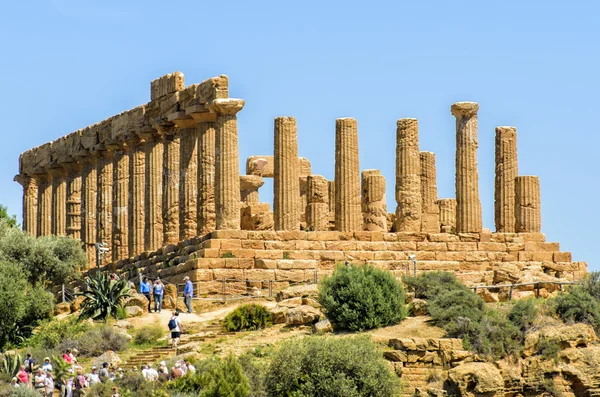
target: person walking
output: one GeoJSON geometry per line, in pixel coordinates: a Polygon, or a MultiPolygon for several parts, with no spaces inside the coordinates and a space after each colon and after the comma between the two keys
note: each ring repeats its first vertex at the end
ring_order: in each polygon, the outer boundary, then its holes
{"type": "Polygon", "coordinates": [[[147,277],[144,277],[143,281],[140,285],[140,291],[148,300],[148,312],[151,312],[151,291],[152,287],[147,277]]]}
{"type": "Polygon", "coordinates": [[[153,292],[154,296],[154,312],[161,312],[164,293],[164,285],[160,279],[159,277],[155,280],[153,292]]]}
{"type": "Polygon", "coordinates": [[[187,313],[192,313],[192,306],[191,304],[193,296],[193,285],[191,281],[188,276],[185,276],[184,279],[186,282],[183,293],[184,295],[184,302],[187,308],[187,313]]]}
{"type": "Polygon", "coordinates": [[[171,332],[171,344],[173,348],[177,348],[181,334],[182,330],[181,321],[179,317],[179,312],[175,311],[173,315],[168,324],[168,327],[171,332]]]}

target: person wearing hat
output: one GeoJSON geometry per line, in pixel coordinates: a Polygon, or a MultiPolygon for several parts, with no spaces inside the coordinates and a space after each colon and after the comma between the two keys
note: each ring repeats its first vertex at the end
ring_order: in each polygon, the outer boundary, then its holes
{"type": "Polygon", "coordinates": [[[13,387],[19,387],[19,383],[16,382],[18,381],[17,377],[13,377],[11,380],[10,386],[13,387]]]}
{"type": "Polygon", "coordinates": [[[107,381],[109,377],[108,364],[107,362],[103,362],[102,367],[99,372],[99,377],[102,383],[107,381]]]}
{"type": "Polygon", "coordinates": [[[193,296],[193,285],[189,277],[185,275],[184,280],[186,282],[183,293],[184,297],[184,302],[187,308],[187,313],[192,313],[192,306],[191,304],[193,296]]]}
{"type": "Polygon", "coordinates": [[[96,366],[92,366],[91,368],[91,372],[88,374],[87,378],[87,382],[90,387],[96,384],[101,382],[99,375],[97,372],[97,368],[96,366]]]}
{"type": "Polygon", "coordinates": [[[43,363],[42,368],[45,372],[52,371],[53,369],[51,362],[50,364],[50,359],[49,357],[45,357],[44,360],[44,365],[43,363]]]}
{"type": "Polygon", "coordinates": [[[153,292],[154,298],[154,312],[161,312],[164,293],[164,285],[158,276],[156,280],[155,280],[153,292]]]}
{"type": "Polygon", "coordinates": [[[54,388],[54,380],[52,374],[52,370],[50,369],[46,371],[46,377],[44,383],[44,392],[46,397],[51,397],[53,396],[54,388]]]}

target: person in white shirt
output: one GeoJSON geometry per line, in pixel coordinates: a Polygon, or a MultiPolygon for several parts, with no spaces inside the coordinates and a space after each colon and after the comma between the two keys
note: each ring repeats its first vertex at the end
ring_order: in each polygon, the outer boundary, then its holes
{"type": "Polygon", "coordinates": [[[179,342],[182,330],[181,321],[179,317],[179,312],[175,311],[173,316],[172,317],[169,322],[169,328],[171,332],[171,335],[172,347],[176,348],[179,342]],[[171,326],[174,325],[174,327],[171,326]]]}
{"type": "Polygon", "coordinates": [[[154,382],[158,380],[158,371],[152,367],[152,364],[148,364],[148,374],[147,379],[150,381],[154,382]]]}
{"type": "Polygon", "coordinates": [[[99,375],[97,372],[97,368],[96,366],[92,366],[91,369],[91,373],[88,374],[87,379],[87,383],[88,383],[90,387],[96,384],[101,382],[99,375]]]}
{"type": "Polygon", "coordinates": [[[141,373],[144,378],[144,379],[149,380],[148,378],[149,376],[148,370],[148,366],[145,364],[143,364],[141,368],[142,368],[141,373]]]}
{"type": "Polygon", "coordinates": [[[52,371],[53,369],[53,367],[51,363],[50,362],[50,358],[48,357],[47,356],[44,360],[44,365],[43,363],[42,368],[45,372],[52,371]]]}
{"type": "Polygon", "coordinates": [[[185,363],[187,367],[187,372],[191,373],[189,374],[194,374],[196,371],[195,367],[192,365],[190,361],[186,359],[185,362],[185,363]]]}

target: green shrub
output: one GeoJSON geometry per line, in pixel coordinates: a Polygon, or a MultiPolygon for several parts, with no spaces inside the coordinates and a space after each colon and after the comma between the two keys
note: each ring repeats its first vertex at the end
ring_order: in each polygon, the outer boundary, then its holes
{"type": "Polygon", "coordinates": [[[116,331],[113,327],[107,325],[95,328],[83,334],[75,340],[75,346],[79,351],[79,355],[83,357],[93,357],[101,355],[108,350],[112,350],[117,352],[125,350],[128,344],[128,340],[126,336],[121,333],[116,331]]]}
{"type": "Polygon", "coordinates": [[[165,336],[166,331],[163,327],[155,324],[156,325],[147,325],[137,330],[133,342],[138,345],[149,344],[154,344],[160,339],[165,336]]]}
{"type": "Polygon", "coordinates": [[[362,396],[379,397],[388,397],[398,395],[400,390],[399,379],[391,372],[387,363],[376,349],[368,336],[352,337],[340,339],[326,336],[314,336],[286,341],[277,350],[270,364],[266,379],[267,395],[275,396],[327,397],[331,396],[358,397],[362,396]]]}
{"type": "Polygon", "coordinates": [[[460,337],[452,331],[458,318],[466,318],[478,324],[483,317],[483,311],[484,303],[482,299],[474,293],[468,290],[450,290],[442,292],[429,302],[429,309],[433,322],[437,325],[443,328],[448,332],[450,337],[460,337]]]}
{"type": "Polygon", "coordinates": [[[409,290],[415,292],[415,298],[424,299],[429,299],[437,296],[442,292],[453,290],[467,290],[469,289],[457,280],[454,274],[448,272],[438,271],[432,271],[430,272],[425,272],[417,276],[404,276],[403,281],[409,290]]]}
{"type": "Polygon", "coordinates": [[[4,354],[0,363],[0,373],[7,375],[7,378],[11,378],[15,376],[19,371],[20,367],[23,362],[23,357],[19,354],[4,354]]]}
{"type": "Polygon", "coordinates": [[[538,342],[537,348],[537,352],[543,357],[547,359],[551,358],[556,361],[558,360],[558,354],[561,350],[559,342],[555,340],[543,337],[541,337],[538,342]]]}
{"type": "Polygon", "coordinates": [[[255,352],[245,354],[239,357],[239,361],[246,376],[249,382],[250,390],[248,397],[267,397],[267,392],[265,383],[266,375],[266,370],[265,365],[258,362],[254,357],[264,353],[253,351],[255,352]]]}
{"type": "Polygon", "coordinates": [[[243,330],[253,330],[262,329],[271,325],[272,325],[272,316],[265,306],[258,304],[245,304],[239,306],[225,317],[223,321],[224,328],[230,331],[235,332],[243,330]]]}
{"type": "Polygon", "coordinates": [[[519,328],[515,325],[508,321],[504,314],[498,311],[489,310],[485,312],[478,329],[479,335],[474,339],[468,337],[468,342],[473,350],[484,355],[499,358],[509,355],[514,355],[520,352],[522,344],[522,334],[519,328]]]}
{"type": "Polygon", "coordinates": [[[600,305],[596,299],[591,295],[581,286],[576,286],[569,289],[568,292],[558,295],[552,302],[556,313],[563,321],[570,322],[577,322],[589,324],[597,330],[600,328],[600,305]]]}
{"type": "Polygon", "coordinates": [[[88,289],[77,294],[84,297],[81,307],[80,319],[90,319],[106,321],[109,317],[117,318],[119,310],[122,306],[123,300],[131,295],[127,280],[123,278],[116,281],[111,280],[106,272],[98,277],[94,276],[89,279],[88,289]]]}
{"type": "Polygon", "coordinates": [[[39,347],[46,349],[53,349],[60,345],[64,341],[70,339],[75,339],[84,333],[89,330],[89,326],[85,323],[78,322],[73,319],[65,319],[67,320],[55,321],[50,321],[42,323],[32,336],[26,341],[26,346],[39,347]]]}
{"type": "Polygon", "coordinates": [[[538,315],[539,311],[538,301],[534,298],[517,301],[512,307],[507,317],[510,322],[519,328],[524,337],[525,333],[532,327],[538,315]]]}
{"type": "Polygon", "coordinates": [[[347,266],[339,265],[331,276],[324,279],[319,285],[319,291],[318,300],[335,327],[355,331],[361,331],[396,324],[406,317],[405,300],[405,294],[402,286],[391,273],[367,265],[357,266],[347,266]]]}
{"type": "Polygon", "coordinates": [[[582,289],[593,297],[597,300],[600,300],[600,272],[596,271],[597,272],[592,272],[588,274],[581,280],[580,284],[582,289]]]}
{"type": "Polygon", "coordinates": [[[34,390],[27,387],[18,387],[11,390],[10,397],[40,397],[40,393],[34,390]]]}

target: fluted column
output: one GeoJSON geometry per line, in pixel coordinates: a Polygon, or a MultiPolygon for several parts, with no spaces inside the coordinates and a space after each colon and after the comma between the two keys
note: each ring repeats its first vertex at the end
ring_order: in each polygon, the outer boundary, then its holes
{"type": "Polygon", "coordinates": [[[539,233],[541,230],[541,210],[540,187],[539,178],[536,176],[518,176],[515,180],[515,192],[516,228],[516,232],[539,233]]]}
{"type": "Polygon", "coordinates": [[[22,214],[23,218],[23,231],[33,237],[37,236],[38,214],[38,178],[20,174],[13,179],[18,182],[23,188],[22,214]]]}
{"type": "Polygon", "coordinates": [[[241,201],[245,203],[250,205],[259,203],[259,188],[264,185],[264,180],[262,177],[255,175],[241,175],[240,178],[240,189],[241,201]]]}
{"type": "Polygon", "coordinates": [[[112,142],[116,145],[108,148],[114,150],[113,164],[112,201],[113,212],[112,225],[112,257],[113,261],[129,258],[129,202],[130,154],[127,148],[127,144],[122,142],[112,142]]]}
{"type": "Polygon", "coordinates": [[[97,153],[92,152],[90,153],[84,153],[80,159],[83,164],[82,171],[82,187],[83,197],[81,207],[82,233],[82,240],[87,256],[88,262],[88,266],[91,267],[95,265],[96,255],[94,245],[97,241],[97,153]]]}
{"type": "Polygon", "coordinates": [[[198,219],[197,209],[198,181],[198,137],[199,127],[182,129],[180,133],[180,199],[180,239],[183,240],[191,238],[197,235],[198,219]]]}
{"type": "Polygon", "coordinates": [[[202,122],[198,124],[198,189],[198,234],[202,235],[210,232],[216,229],[215,200],[215,140],[216,132],[215,123],[211,122],[202,122]]]}
{"type": "Polygon", "coordinates": [[[328,181],[328,194],[329,206],[330,218],[335,219],[335,215],[334,217],[335,211],[335,180],[331,181],[328,181]]]}
{"type": "Polygon", "coordinates": [[[306,219],[307,227],[313,230],[321,231],[328,230],[329,220],[329,181],[324,177],[320,175],[309,175],[307,178],[307,194],[306,219]]]}
{"type": "Polygon", "coordinates": [[[164,159],[163,192],[163,244],[168,245],[177,244],[179,240],[179,194],[180,172],[180,137],[176,128],[172,127],[167,127],[162,130],[164,134],[164,159]]]}
{"type": "Polygon", "coordinates": [[[240,229],[240,199],[239,176],[239,159],[238,136],[237,119],[236,115],[243,107],[245,103],[242,99],[215,99],[210,105],[212,111],[218,114],[216,124],[216,138],[215,195],[216,223],[216,229],[231,229],[236,230],[240,229]]]}
{"type": "Polygon", "coordinates": [[[359,150],[358,143],[358,130],[356,120],[351,118],[338,118],[336,122],[335,176],[335,228],[339,231],[358,231],[362,230],[362,221],[360,187],[359,150]]]}
{"type": "Polygon", "coordinates": [[[145,190],[146,192],[145,182],[146,178],[145,173],[145,153],[143,149],[144,143],[137,135],[132,134],[128,142],[130,166],[129,187],[129,237],[128,241],[129,247],[129,256],[132,257],[141,254],[144,250],[145,215],[146,211],[145,200],[145,190]]]}
{"type": "Polygon", "coordinates": [[[437,205],[437,195],[436,172],[435,154],[431,152],[420,152],[421,186],[422,211],[422,222],[421,231],[431,233],[439,233],[440,229],[439,213],[439,209],[437,205]]]}
{"type": "Polygon", "coordinates": [[[386,182],[385,178],[379,170],[364,170],[361,175],[362,197],[363,229],[367,231],[374,231],[387,232],[387,209],[385,200],[386,182]]]}
{"type": "Polygon", "coordinates": [[[60,166],[56,165],[49,170],[52,175],[52,234],[58,236],[66,236],[66,170],[60,166]]]}
{"type": "Polygon", "coordinates": [[[65,164],[67,171],[67,184],[66,188],[67,192],[66,203],[66,230],[67,236],[77,240],[81,240],[81,214],[82,192],[82,165],[77,162],[70,162],[65,164]]]}
{"type": "Polygon", "coordinates": [[[395,192],[397,205],[396,212],[396,232],[417,232],[421,230],[422,212],[421,191],[420,158],[418,134],[418,120],[411,117],[397,120],[396,143],[396,183],[395,192]]]}
{"type": "Polygon", "coordinates": [[[456,208],[457,204],[455,199],[439,199],[438,201],[440,222],[441,228],[441,232],[448,233],[456,233],[456,208]]]}
{"type": "Polygon", "coordinates": [[[38,187],[38,217],[37,236],[47,236],[51,234],[52,228],[52,176],[48,173],[44,174],[40,174],[38,177],[39,182],[38,187]]]}
{"type": "Polygon", "coordinates": [[[277,117],[274,122],[274,224],[275,230],[299,230],[300,224],[301,203],[300,199],[297,130],[296,121],[294,117],[277,117]]]}
{"type": "Polygon", "coordinates": [[[516,127],[496,127],[495,146],[495,224],[497,232],[514,232],[516,220],[515,211],[515,179],[518,175],[517,147],[516,138],[516,127]]]}
{"type": "Polygon", "coordinates": [[[478,184],[477,147],[478,149],[478,124],[477,113],[479,106],[474,102],[459,102],[452,105],[451,112],[456,118],[456,198],[457,202],[456,221],[456,229],[458,233],[480,233],[482,229],[482,212],[478,184]]]}
{"type": "MultiPolygon", "coordinates": [[[[106,243],[110,246],[113,242],[112,236],[113,230],[113,174],[114,170],[113,166],[114,156],[114,152],[101,145],[97,145],[96,151],[99,151],[99,157],[97,165],[97,178],[98,182],[97,205],[98,210],[97,231],[97,241],[106,243]]],[[[111,254],[102,256],[102,264],[107,264],[111,262],[111,254]]]]}
{"type": "Polygon", "coordinates": [[[163,220],[162,216],[163,194],[163,158],[164,154],[163,147],[162,138],[156,130],[150,130],[141,135],[145,142],[144,148],[145,152],[145,171],[146,183],[145,200],[146,206],[145,229],[145,240],[144,249],[147,251],[154,251],[159,249],[163,244],[163,220]]]}

